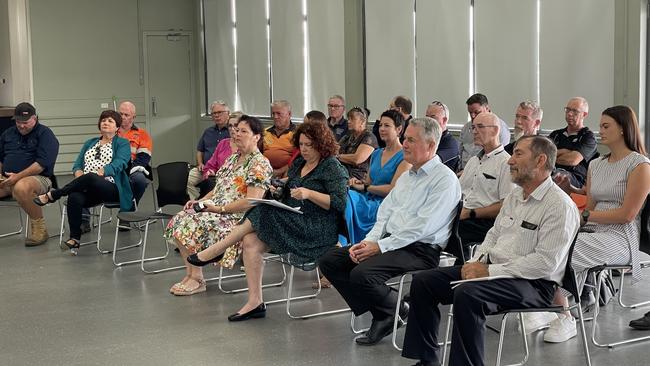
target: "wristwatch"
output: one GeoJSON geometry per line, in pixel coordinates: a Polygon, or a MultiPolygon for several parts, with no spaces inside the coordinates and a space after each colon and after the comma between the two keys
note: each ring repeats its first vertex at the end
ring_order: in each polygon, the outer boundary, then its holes
{"type": "Polygon", "coordinates": [[[582,218],[585,223],[589,221],[588,220],[590,216],[590,211],[588,209],[584,209],[582,213],[582,218]]]}
{"type": "Polygon", "coordinates": [[[365,192],[369,191],[368,190],[369,184],[364,184],[363,187],[364,187],[363,190],[365,192]]]}
{"type": "Polygon", "coordinates": [[[476,219],[476,211],[474,209],[470,209],[469,214],[469,218],[472,219],[476,219]]]}

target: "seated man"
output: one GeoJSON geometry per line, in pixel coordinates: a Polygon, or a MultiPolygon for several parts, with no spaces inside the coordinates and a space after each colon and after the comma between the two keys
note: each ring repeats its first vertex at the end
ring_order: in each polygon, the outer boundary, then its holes
{"type": "MultiPolygon", "coordinates": [[[[472,130],[474,137],[474,143],[482,147],[479,154],[470,158],[460,179],[463,196],[463,208],[461,212],[459,227],[459,233],[463,244],[466,249],[470,243],[479,243],[483,241],[487,232],[491,229],[502,205],[503,201],[513,188],[510,176],[510,170],[507,162],[510,156],[499,142],[499,118],[491,112],[482,112],[476,116],[472,122],[472,130]]],[[[469,251],[466,251],[466,258],[469,258],[469,251]]]]}
{"type": "Polygon", "coordinates": [[[123,101],[119,107],[119,112],[122,118],[122,123],[118,131],[118,136],[122,137],[129,140],[131,151],[131,163],[128,171],[130,184],[133,192],[133,197],[139,202],[146,189],[148,184],[152,179],[150,163],[152,151],[152,139],[146,130],[137,127],[134,123],[136,115],[136,109],[134,103],[127,101],[123,101]]]}
{"type": "Polygon", "coordinates": [[[439,146],[436,153],[441,159],[441,161],[453,171],[456,171],[459,164],[460,156],[460,146],[458,142],[447,129],[447,125],[449,118],[449,108],[443,103],[438,101],[434,101],[427,107],[426,116],[435,119],[440,125],[443,132],[442,133],[439,146]]]}
{"type": "MultiPolygon", "coordinates": [[[[412,168],[400,177],[379,208],[375,225],[362,241],[347,248],[336,248],[323,256],[319,262],[320,269],[342,296],[356,315],[370,311],[373,318],[371,327],[365,336],[355,339],[359,345],[373,345],[392,332],[397,295],[385,282],[392,277],[411,271],[437,267],[440,253],[445,247],[451,232],[457,205],[461,197],[460,186],[454,173],[443,165],[436,153],[442,131],[438,123],[430,118],[415,118],[407,128],[403,146],[404,160],[412,164],[412,168]]],[[[408,312],[406,305],[400,311],[400,317],[404,318],[408,312]]]]}
{"type": "Polygon", "coordinates": [[[515,113],[513,140],[508,144],[504,146],[504,150],[509,154],[512,155],[516,141],[523,136],[528,136],[537,135],[541,125],[543,115],[543,111],[540,105],[534,101],[522,101],[517,107],[515,113]]]}
{"type": "Polygon", "coordinates": [[[30,103],[21,103],[16,106],[14,116],[16,124],[5,131],[0,138],[0,198],[12,195],[29,217],[31,226],[30,234],[25,241],[25,246],[37,246],[45,243],[49,237],[41,208],[32,202],[33,197],[48,192],[52,187],[51,179],[59,149],[59,143],[52,131],[47,127],[39,123],[35,108],[30,103]]]}
{"type": "Polygon", "coordinates": [[[597,151],[597,143],[594,135],[590,129],[584,125],[584,121],[588,114],[589,107],[587,100],[581,97],[574,97],[569,100],[566,107],[564,108],[567,127],[552,131],[549,137],[555,144],[558,150],[556,165],[557,171],[568,176],[572,185],[578,188],[582,187],[586,181],[587,169],[590,161],[595,155],[597,151]]]}
{"type": "MultiPolygon", "coordinates": [[[[478,154],[481,149],[481,147],[474,144],[472,130],[472,122],[480,112],[491,112],[488,100],[486,96],[477,92],[466,100],[467,110],[471,119],[462,128],[460,133],[461,153],[461,159],[458,170],[462,171],[470,158],[478,154]]],[[[505,121],[499,119],[500,123],[500,136],[499,140],[501,144],[506,145],[510,142],[510,132],[508,126],[505,121]]]]}
{"type": "Polygon", "coordinates": [[[337,141],[340,141],[343,136],[345,136],[348,130],[348,122],[344,115],[346,111],[344,98],[340,95],[332,95],[328,101],[327,107],[329,115],[326,122],[334,134],[337,141]]]}
{"type": "MultiPolygon", "coordinates": [[[[219,142],[223,139],[230,137],[228,123],[230,112],[228,105],[224,102],[219,100],[212,103],[210,107],[211,113],[211,117],[215,124],[204,131],[202,136],[197,145],[197,151],[196,156],[197,162],[197,166],[191,169],[188,176],[187,193],[190,199],[194,200],[198,199],[201,192],[198,186],[204,179],[202,173],[204,165],[208,162],[215,150],[219,142]]],[[[213,186],[211,187],[206,187],[206,189],[211,190],[213,186]]]]}
{"type": "Polygon", "coordinates": [[[292,142],[296,125],[291,122],[292,111],[290,103],[285,100],[276,100],[271,105],[271,112],[274,124],[271,128],[266,129],[263,137],[264,149],[263,154],[270,162],[274,170],[273,175],[278,178],[282,178],[286,176],[289,162],[294,152],[295,148],[292,142]]]}
{"type": "Polygon", "coordinates": [[[550,178],[555,162],[556,148],[549,139],[537,135],[520,138],[509,161],[512,179],[518,186],[507,197],[493,227],[488,233],[483,244],[469,263],[462,266],[441,268],[420,272],[413,279],[410,292],[411,304],[402,357],[421,360],[417,365],[439,365],[441,361],[439,351],[437,332],[440,321],[439,304],[453,304],[455,314],[449,365],[483,365],[485,324],[486,316],[502,310],[526,307],[542,307],[551,305],[556,285],[560,284],[563,278],[570,245],[579,227],[580,221],[577,208],[567,195],[550,178]],[[452,289],[450,281],[473,279],[505,275],[513,278],[495,279],[490,281],[468,282],[452,289]]]}

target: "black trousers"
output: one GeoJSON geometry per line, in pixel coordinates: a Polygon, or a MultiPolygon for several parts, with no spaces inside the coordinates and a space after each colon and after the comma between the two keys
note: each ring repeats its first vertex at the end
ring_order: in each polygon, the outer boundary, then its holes
{"type": "Polygon", "coordinates": [[[76,178],[62,188],[52,191],[51,194],[53,199],[57,200],[64,196],[68,196],[67,207],[67,212],[71,238],[79,240],[81,236],[82,208],[92,207],[104,202],[119,202],[119,193],[116,185],[93,173],[89,173],[76,178]]]}
{"type": "Polygon", "coordinates": [[[413,278],[410,291],[410,309],[402,356],[408,358],[432,362],[437,365],[441,362],[438,344],[438,330],[441,316],[438,304],[453,304],[454,308],[453,329],[449,365],[484,365],[484,340],[486,316],[503,310],[520,308],[543,307],[552,304],[555,287],[554,282],[543,280],[508,279],[466,283],[451,290],[450,281],[461,280],[461,266],[454,266],[420,272],[413,278]]]}
{"type": "Polygon", "coordinates": [[[495,220],[493,219],[470,219],[460,220],[459,223],[459,234],[464,247],[472,243],[481,243],[483,242],[488,231],[494,226],[495,220]]]}
{"type": "Polygon", "coordinates": [[[349,256],[348,248],[334,248],[324,255],[319,261],[319,267],[324,276],[328,279],[341,295],[357,316],[370,311],[374,319],[383,319],[394,314],[397,301],[397,293],[384,283],[389,279],[409,271],[437,268],[441,251],[439,247],[421,243],[414,243],[405,247],[374,256],[358,264],[354,263],[349,256]]]}

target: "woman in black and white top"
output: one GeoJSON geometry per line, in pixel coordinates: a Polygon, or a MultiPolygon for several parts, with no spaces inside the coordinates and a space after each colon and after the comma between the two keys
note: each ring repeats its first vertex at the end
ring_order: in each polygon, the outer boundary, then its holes
{"type": "Polygon", "coordinates": [[[132,194],[126,171],[130,156],[130,146],[127,140],[116,135],[122,121],[120,114],[112,110],[107,110],[102,112],[99,118],[98,127],[101,137],[92,138],[85,142],[73,166],[73,170],[75,178],[65,186],[34,198],[35,203],[42,206],[54,202],[64,196],[68,196],[67,211],[70,230],[70,238],[61,245],[63,249],[69,248],[73,249],[78,248],[81,234],[82,208],[91,207],[104,202],[120,202],[120,211],[129,211],[133,209],[132,194]]]}

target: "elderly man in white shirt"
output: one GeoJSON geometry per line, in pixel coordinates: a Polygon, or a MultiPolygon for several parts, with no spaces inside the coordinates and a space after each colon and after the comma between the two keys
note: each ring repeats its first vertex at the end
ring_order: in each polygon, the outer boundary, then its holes
{"type": "MultiPolygon", "coordinates": [[[[442,131],[438,123],[432,118],[417,118],[412,120],[406,130],[403,146],[404,160],[412,164],[412,168],[398,178],[395,186],[381,204],[375,224],[364,240],[347,248],[336,248],[324,255],[319,262],[320,269],[345,300],[357,316],[369,311],[373,318],[371,327],[365,335],[356,339],[358,345],[373,345],[392,332],[397,296],[385,282],[389,279],[409,271],[428,269],[437,267],[441,250],[445,247],[450,236],[456,207],[461,197],[460,185],[454,173],[443,164],[436,153],[442,131]]],[[[403,320],[408,313],[408,307],[403,305],[399,315],[403,320]]]]}
{"type": "Polygon", "coordinates": [[[490,112],[482,112],[476,116],[472,122],[472,131],[474,138],[474,143],[482,147],[479,154],[470,158],[460,179],[463,198],[463,207],[460,218],[459,233],[464,246],[466,247],[471,243],[479,243],[483,241],[486,234],[494,224],[494,220],[500,211],[504,199],[510,192],[514,186],[510,177],[510,170],[507,162],[510,156],[499,141],[499,133],[500,129],[498,116],[490,112]]]}
{"type": "Polygon", "coordinates": [[[553,182],[550,176],[555,164],[557,150],[551,140],[540,136],[528,136],[520,139],[515,146],[514,153],[508,162],[513,182],[519,185],[506,197],[494,226],[487,234],[483,244],[469,263],[465,265],[435,269],[418,273],[411,284],[409,317],[402,356],[413,359],[419,359],[418,365],[439,365],[441,361],[437,337],[440,315],[438,304],[453,304],[455,315],[449,365],[483,365],[485,324],[486,316],[502,310],[526,307],[543,307],[552,304],[556,285],[561,284],[571,242],[579,228],[580,222],[578,209],[568,196],[553,182]],[[466,282],[452,289],[451,281],[481,278],[504,275],[512,278],[494,279],[490,281],[466,282]]]}

